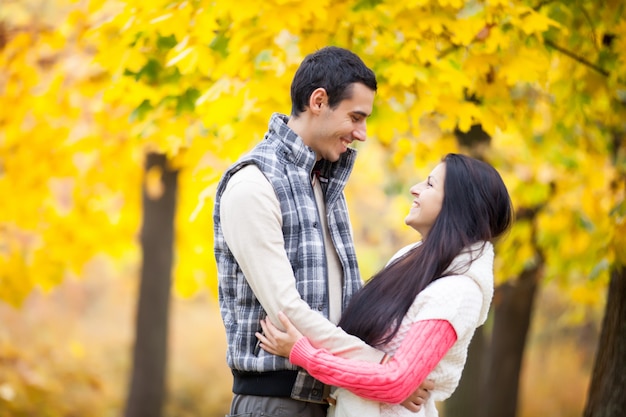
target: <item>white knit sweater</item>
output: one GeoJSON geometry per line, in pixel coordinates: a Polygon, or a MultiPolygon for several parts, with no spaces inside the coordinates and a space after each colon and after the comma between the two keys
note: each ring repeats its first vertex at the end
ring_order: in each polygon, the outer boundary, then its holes
{"type": "MultiPolygon", "coordinates": [[[[489,243],[479,243],[461,253],[453,262],[448,270],[455,274],[434,281],[418,295],[403,320],[397,335],[384,349],[388,354],[394,355],[413,323],[423,320],[440,319],[448,321],[457,333],[457,340],[428,377],[436,384],[428,401],[419,413],[413,413],[400,405],[383,404],[361,398],[343,388],[337,388],[333,394],[338,403],[329,409],[329,417],[438,417],[438,412],[434,402],[444,400],[451,395],[458,385],[467,356],[468,347],[476,328],[483,324],[487,317],[493,294],[493,261],[494,257],[493,246],[489,243]],[[478,257],[468,266],[471,259],[478,257]]],[[[399,251],[392,260],[401,255],[415,245],[411,245],[399,251]]]]}

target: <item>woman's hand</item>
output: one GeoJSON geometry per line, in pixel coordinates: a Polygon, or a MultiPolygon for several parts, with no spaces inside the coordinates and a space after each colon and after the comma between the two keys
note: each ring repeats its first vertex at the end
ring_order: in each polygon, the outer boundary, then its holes
{"type": "Polygon", "coordinates": [[[292,349],[294,344],[301,338],[304,337],[291,322],[283,312],[278,312],[278,318],[286,330],[287,331],[282,331],[273,325],[270,320],[266,319],[261,320],[261,325],[263,330],[263,334],[256,332],[255,335],[259,339],[261,348],[270,353],[288,358],[292,349]]]}

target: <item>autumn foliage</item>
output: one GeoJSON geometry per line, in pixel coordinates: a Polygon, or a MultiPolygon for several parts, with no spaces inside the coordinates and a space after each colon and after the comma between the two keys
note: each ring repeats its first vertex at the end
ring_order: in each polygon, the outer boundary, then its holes
{"type": "MultiPolygon", "coordinates": [[[[49,291],[69,276],[82,276],[84,266],[96,257],[104,257],[118,267],[137,262],[143,160],[148,151],[166,154],[171,165],[180,169],[175,254],[176,293],[187,296],[216,287],[212,243],[212,198],[217,180],[226,166],[262,138],[271,112],[290,113],[289,85],[295,69],[306,54],[330,43],[352,49],[376,72],[379,82],[375,111],[368,125],[369,141],[360,150],[359,160],[348,191],[363,276],[371,275],[399,245],[415,239],[401,223],[409,203],[407,190],[447,152],[469,152],[492,163],[502,174],[513,197],[518,219],[510,235],[497,246],[497,282],[513,279],[540,259],[545,260],[545,280],[554,282],[573,300],[572,319],[581,320],[589,307],[602,305],[611,266],[626,264],[626,75],[626,24],[623,1],[600,2],[416,0],[300,1],[295,0],[239,1],[75,1],[21,2],[13,0],[0,4],[0,194],[4,197],[0,210],[0,299],[18,307],[35,288],[49,291]],[[34,3],[46,3],[46,9],[32,14],[34,3]],[[479,130],[481,137],[464,135],[479,130]]],[[[156,197],[162,193],[159,170],[146,172],[147,189],[156,197]]]]}
{"type": "MultiPolygon", "coordinates": [[[[376,72],[381,82],[369,138],[382,144],[387,157],[380,178],[367,178],[370,185],[396,192],[417,179],[425,165],[432,165],[443,153],[460,149],[453,130],[467,131],[478,123],[492,139],[483,156],[500,168],[519,208],[542,208],[536,240],[549,258],[548,276],[566,282],[577,302],[594,302],[585,282],[590,275],[601,285],[623,242],[623,188],[619,174],[625,162],[615,139],[624,116],[624,52],[626,48],[620,2],[606,2],[601,8],[584,2],[569,6],[559,3],[430,1],[396,2],[364,1],[354,2],[313,3],[276,1],[239,3],[200,1],[166,2],[58,2],[48,21],[25,20],[13,26],[10,19],[25,11],[16,3],[5,11],[2,56],[2,175],[0,182],[5,200],[2,227],[2,298],[17,305],[35,287],[51,288],[69,273],[79,274],[83,263],[102,251],[117,260],[134,252],[141,160],[150,148],[170,155],[172,163],[184,168],[178,231],[177,288],[186,295],[214,282],[209,218],[211,190],[223,168],[260,138],[271,111],[289,112],[288,84],[303,55],[328,43],[355,49],[376,72]]],[[[502,251],[499,279],[514,276],[527,262],[533,262],[528,225],[520,222],[502,251]]],[[[356,210],[357,225],[364,221],[356,210]]]]}

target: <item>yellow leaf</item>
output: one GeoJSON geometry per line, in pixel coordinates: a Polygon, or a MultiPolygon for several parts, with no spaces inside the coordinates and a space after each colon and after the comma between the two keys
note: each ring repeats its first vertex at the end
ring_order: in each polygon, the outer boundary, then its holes
{"type": "Polygon", "coordinates": [[[535,50],[531,50],[526,48],[521,48],[509,61],[504,63],[499,71],[499,76],[503,77],[510,86],[520,82],[526,82],[531,83],[541,81],[541,78],[549,66],[548,56],[539,53],[535,50]]]}
{"type": "Polygon", "coordinates": [[[457,19],[454,24],[454,30],[452,38],[453,43],[459,45],[470,45],[479,33],[485,26],[485,22],[483,16],[477,16],[480,18],[472,17],[474,18],[457,19]]]}
{"type": "Polygon", "coordinates": [[[528,7],[519,7],[517,11],[519,12],[519,20],[515,16],[512,18],[512,22],[521,28],[528,35],[535,33],[542,33],[548,30],[552,26],[556,28],[562,27],[559,23],[549,18],[545,15],[534,10],[528,7]]]}
{"type": "Polygon", "coordinates": [[[472,126],[472,125],[476,124],[476,120],[480,120],[480,111],[478,107],[473,103],[469,102],[462,102],[458,108],[457,117],[458,115],[458,128],[463,132],[468,132],[472,126]]]}
{"type": "Polygon", "coordinates": [[[446,7],[449,6],[458,9],[462,8],[464,4],[464,0],[438,0],[438,2],[442,7],[446,7]]]}
{"type": "Polygon", "coordinates": [[[486,53],[492,54],[501,51],[506,51],[510,49],[512,42],[511,37],[499,26],[495,26],[490,29],[489,36],[481,43],[477,46],[475,43],[472,48],[480,48],[486,53]]]}

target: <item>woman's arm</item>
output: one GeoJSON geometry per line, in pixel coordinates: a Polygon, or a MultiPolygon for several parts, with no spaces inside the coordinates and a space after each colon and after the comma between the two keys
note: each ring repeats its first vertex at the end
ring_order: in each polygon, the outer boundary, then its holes
{"type": "Polygon", "coordinates": [[[284,356],[288,354],[291,362],[304,368],[313,376],[325,383],[343,387],[362,397],[377,401],[389,403],[399,403],[406,399],[422,382],[447,352],[457,339],[456,333],[451,324],[444,320],[427,320],[414,323],[393,358],[385,363],[379,364],[337,357],[326,350],[316,348],[296,330],[284,315],[278,315],[288,332],[281,332],[268,322],[262,323],[265,335],[257,334],[262,343],[262,347],[270,352],[284,356]]]}

